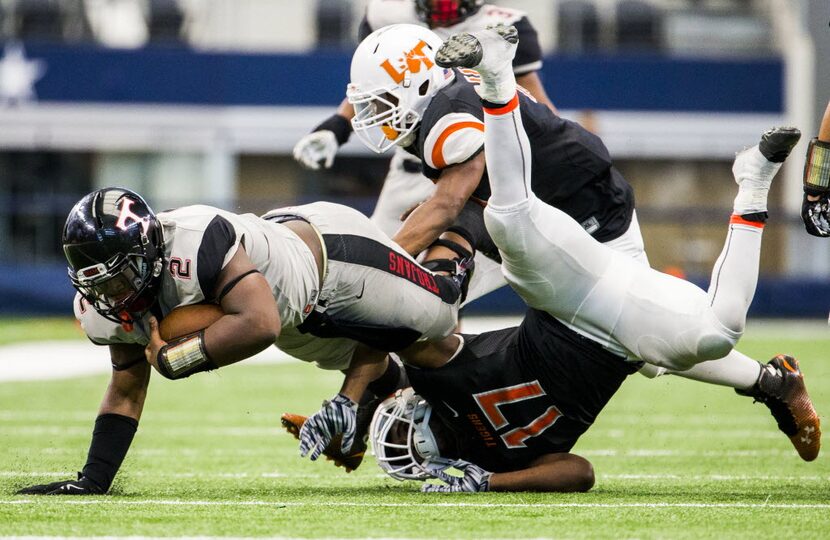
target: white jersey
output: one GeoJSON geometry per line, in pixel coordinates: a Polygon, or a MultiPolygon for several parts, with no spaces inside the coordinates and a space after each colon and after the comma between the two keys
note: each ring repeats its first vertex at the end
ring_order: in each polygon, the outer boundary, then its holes
{"type": "MultiPolygon", "coordinates": [[[[449,281],[426,271],[356,210],[338,204],[316,203],[272,211],[261,218],[252,214],[238,215],[208,206],[191,206],[157,214],[163,229],[165,266],[160,287],[157,316],[164,316],[178,306],[217,301],[216,281],[221,271],[242,246],[257,269],[270,285],[280,314],[282,329],[276,345],[292,356],[333,369],[347,368],[357,342],[353,338],[377,347],[395,350],[422,338],[439,338],[450,334],[457,321],[458,298],[449,281]],[[294,232],[278,221],[286,216],[297,216],[315,225],[327,254],[326,272],[321,288],[316,261],[310,249],[294,232]]],[[[97,344],[129,344],[146,345],[149,313],[131,325],[123,325],[107,320],[92,309],[77,294],[75,304],[75,314],[90,339],[97,344]]]]}
{"type": "MultiPolygon", "coordinates": [[[[516,26],[519,35],[519,43],[513,65],[517,76],[540,70],[542,66],[541,49],[539,45],[537,33],[528,20],[525,12],[515,9],[487,4],[483,6],[473,15],[453,26],[431,28],[443,41],[457,33],[483,30],[489,25],[500,24],[516,26]]],[[[366,14],[359,31],[360,42],[373,31],[394,24],[412,24],[428,27],[417,15],[413,0],[369,0],[366,10],[366,14]]]]}

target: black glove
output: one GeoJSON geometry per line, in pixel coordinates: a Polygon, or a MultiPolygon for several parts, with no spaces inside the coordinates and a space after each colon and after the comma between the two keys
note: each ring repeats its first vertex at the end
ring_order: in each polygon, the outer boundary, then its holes
{"type": "Polygon", "coordinates": [[[830,202],[828,193],[820,194],[818,200],[812,201],[808,200],[806,192],[803,199],[801,216],[807,231],[811,236],[824,237],[830,236],[830,202]]]}
{"type": "Polygon", "coordinates": [[[25,495],[99,495],[105,493],[102,489],[79,472],[78,475],[78,480],[70,480],[55,482],[47,484],[31,486],[19,490],[16,494],[25,495]]]}

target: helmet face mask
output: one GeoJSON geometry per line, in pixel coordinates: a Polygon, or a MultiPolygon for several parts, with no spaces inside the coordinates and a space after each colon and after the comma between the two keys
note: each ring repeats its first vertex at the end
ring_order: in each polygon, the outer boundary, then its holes
{"type": "Polygon", "coordinates": [[[399,106],[400,100],[388,88],[386,92],[379,91],[363,93],[351,88],[346,93],[355,110],[355,117],[351,122],[356,134],[365,145],[379,153],[383,153],[395,144],[405,146],[412,141],[410,136],[422,118],[416,111],[399,106]]]}
{"type": "Polygon", "coordinates": [[[483,4],[483,0],[415,0],[415,8],[419,18],[431,28],[452,26],[461,22],[477,12],[483,4]]]}
{"type": "Polygon", "coordinates": [[[124,313],[139,318],[151,308],[155,302],[155,289],[152,278],[160,274],[161,262],[157,261],[158,270],[149,268],[147,257],[141,254],[132,253],[125,256],[117,256],[107,263],[100,263],[75,271],[70,267],[68,273],[73,286],[98,313],[110,320],[117,322],[125,322],[124,313]]]}
{"type": "Polygon", "coordinates": [[[372,33],[358,46],[353,58],[351,68],[351,81],[347,88],[347,98],[355,110],[352,126],[357,136],[368,148],[378,153],[384,152],[394,145],[407,146],[412,143],[423,114],[435,93],[453,79],[454,71],[440,68],[434,62],[435,53],[442,43],[441,39],[429,30],[416,25],[398,24],[385,27],[372,33]]]}
{"type": "Polygon", "coordinates": [[[129,322],[144,315],[156,302],[164,263],[161,225],[153,212],[140,196],[128,190],[117,188],[106,188],[89,194],[77,203],[67,218],[62,237],[64,252],[69,264],[68,273],[73,286],[100,315],[111,321],[120,323],[129,322]]]}
{"type": "Polygon", "coordinates": [[[441,457],[437,441],[428,424],[432,415],[432,406],[410,388],[406,388],[384,401],[376,410],[372,420],[370,431],[370,441],[373,452],[380,467],[389,475],[399,480],[422,480],[433,477],[428,471],[436,468],[443,469],[447,467],[448,461],[441,457]]]}

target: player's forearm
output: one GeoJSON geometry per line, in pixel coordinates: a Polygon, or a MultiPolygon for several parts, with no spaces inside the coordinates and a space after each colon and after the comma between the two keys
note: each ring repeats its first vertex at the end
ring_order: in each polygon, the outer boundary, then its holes
{"type": "Polygon", "coordinates": [[[98,411],[98,415],[116,414],[131,418],[138,421],[141,415],[146,397],[151,369],[149,364],[143,362],[127,370],[121,371],[114,371],[109,385],[105,393],[98,411]]]}
{"type": "Polygon", "coordinates": [[[820,126],[818,134],[818,140],[825,142],[830,142],[830,101],[825,110],[820,126]]]}
{"type": "Polygon", "coordinates": [[[142,363],[126,370],[113,372],[110,384],[105,394],[96,419],[86,461],[82,471],[82,476],[90,480],[104,493],[108,490],[130,447],[136,431],[146,397],[146,393],[149,382],[150,364],[142,363]]]}
{"type": "Polygon", "coordinates": [[[387,354],[361,345],[356,349],[349,367],[345,373],[345,378],[340,393],[355,402],[359,402],[370,384],[384,374],[387,368],[388,362],[387,354]]]}
{"type": "Polygon", "coordinates": [[[204,347],[213,363],[220,367],[235,363],[254,355],[273,345],[279,335],[279,318],[274,320],[274,314],[254,312],[246,312],[235,314],[227,314],[206,329],[204,336],[204,347]]]}
{"type": "Polygon", "coordinates": [[[338,107],[336,113],[350,121],[355,115],[354,111],[354,107],[348,102],[348,99],[344,99],[338,107]]]}
{"type": "Polygon", "coordinates": [[[546,492],[584,492],[590,490],[594,483],[593,469],[588,461],[576,455],[563,453],[544,456],[528,469],[503,473],[495,473],[490,477],[489,491],[523,491],[546,492]]]}
{"type": "MultiPolygon", "coordinates": [[[[820,142],[830,143],[830,103],[829,101],[821,121],[817,137],[820,142]]],[[[822,196],[807,193],[806,196],[807,200],[814,202],[819,200],[822,196]]],[[[809,158],[809,149],[808,151],[808,160],[809,158]]]]}
{"type": "Polygon", "coordinates": [[[452,225],[463,206],[463,200],[460,204],[431,198],[413,211],[393,239],[406,251],[411,255],[416,256],[432,244],[446,229],[452,225]]]}

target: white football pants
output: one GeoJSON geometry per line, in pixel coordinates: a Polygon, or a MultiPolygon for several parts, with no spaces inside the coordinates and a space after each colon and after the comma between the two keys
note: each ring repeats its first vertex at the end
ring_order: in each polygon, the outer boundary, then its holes
{"type": "Polygon", "coordinates": [[[659,272],[595,240],[565,213],[538,200],[530,189],[530,147],[515,99],[515,108],[508,106],[493,114],[485,113],[485,149],[492,194],[484,215],[486,225],[503,258],[502,270],[508,282],[530,307],[546,311],[574,329],[620,354],[674,370],[685,370],[700,362],[722,358],[729,353],[743,332],[747,310],[756,286],[762,229],[751,225],[730,224],[725,247],[715,266],[708,294],[691,283],[659,272]]]}

